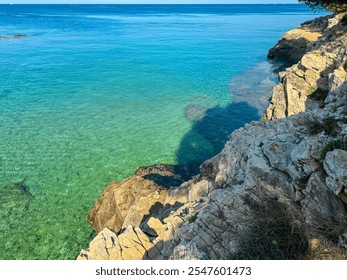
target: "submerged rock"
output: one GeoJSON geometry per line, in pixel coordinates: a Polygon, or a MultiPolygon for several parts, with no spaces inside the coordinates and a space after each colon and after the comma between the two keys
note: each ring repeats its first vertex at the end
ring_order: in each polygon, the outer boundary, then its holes
{"type": "Polygon", "coordinates": [[[9,185],[4,188],[0,189],[0,220],[5,220],[6,216],[6,221],[10,221],[10,223],[0,223],[0,231],[6,231],[10,230],[13,225],[11,221],[15,221],[14,222],[17,226],[19,221],[22,219],[26,219],[27,212],[31,202],[34,197],[30,192],[28,187],[24,183],[24,181],[9,185]]]}
{"type": "Polygon", "coordinates": [[[184,115],[187,120],[191,122],[194,121],[201,119],[205,116],[205,114],[208,109],[208,108],[203,106],[192,104],[186,106],[184,111],[184,115]]]}
{"type": "Polygon", "coordinates": [[[28,198],[32,196],[29,189],[25,184],[25,180],[23,181],[9,185],[2,189],[0,189],[1,198],[5,198],[5,197],[9,198],[11,197],[24,198],[28,198]]]}
{"type": "Polygon", "coordinates": [[[28,35],[25,34],[14,34],[16,35],[8,36],[0,36],[0,39],[13,39],[25,37],[28,35]]]}
{"type": "Polygon", "coordinates": [[[264,62],[257,64],[250,69],[241,74],[234,77],[230,80],[228,87],[229,91],[232,96],[232,102],[237,103],[241,102],[245,102],[258,110],[260,117],[264,112],[268,105],[268,99],[270,96],[272,89],[276,84],[275,79],[275,74],[273,73],[276,63],[264,62]]]}

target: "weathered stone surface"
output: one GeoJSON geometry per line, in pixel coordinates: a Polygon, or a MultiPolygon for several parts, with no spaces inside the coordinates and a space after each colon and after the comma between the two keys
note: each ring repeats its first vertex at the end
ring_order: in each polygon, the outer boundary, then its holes
{"type": "Polygon", "coordinates": [[[104,227],[109,227],[115,229],[116,232],[120,230],[124,220],[123,216],[125,216],[127,212],[134,200],[133,196],[126,196],[126,194],[120,198],[121,200],[118,206],[115,195],[117,195],[116,189],[120,184],[116,182],[113,182],[105,188],[102,195],[95,204],[94,207],[90,213],[87,218],[88,221],[96,232],[100,232],[104,227]]]}
{"type": "Polygon", "coordinates": [[[150,166],[144,166],[139,168],[135,173],[135,175],[140,176],[146,179],[154,181],[158,185],[167,188],[180,186],[184,182],[190,179],[194,175],[198,174],[198,165],[195,163],[191,163],[187,165],[178,165],[162,164],[158,164],[150,166]]]}
{"type": "Polygon", "coordinates": [[[347,233],[345,233],[339,236],[339,247],[346,249],[347,249],[347,233]]]}
{"type": "Polygon", "coordinates": [[[194,244],[189,244],[191,245],[180,245],[176,246],[172,255],[170,258],[170,259],[175,260],[201,260],[206,259],[206,256],[201,252],[199,250],[194,244]]]}
{"type": "Polygon", "coordinates": [[[108,260],[109,258],[109,251],[113,246],[117,239],[118,241],[116,234],[108,229],[106,228],[105,228],[95,237],[89,245],[89,249],[87,250],[82,250],[80,254],[77,259],[80,260],[108,260]]]}
{"type": "Polygon", "coordinates": [[[198,201],[208,194],[209,190],[209,183],[207,180],[203,180],[195,184],[191,185],[189,193],[189,201],[198,201]]]}
{"type": "Polygon", "coordinates": [[[172,205],[173,205],[176,203],[183,203],[187,202],[189,195],[189,185],[183,185],[177,188],[172,188],[168,190],[168,194],[165,201],[165,206],[172,205]]]}
{"type": "Polygon", "coordinates": [[[309,21],[304,23],[299,27],[295,29],[288,31],[273,48],[271,48],[268,54],[268,57],[275,60],[280,60],[285,61],[291,64],[297,63],[302,57],[306,52],[308,45],[313,43],[317,41],[319,37],[321,37],[323,32],[329,25],[328,18],[324,17],[319,20],[309,21]]]}
{"type": "Polygon", "coordinates": [[[95,231],[100,232],[105,226],[117,232],[129,225],[139,226],[143,220],[159,211],[164,205],[168,191],[152,181],[139,176],[135,176],[120,183],[115,182],[106,187],[102,195],[96,203],[89,216],[88,217],[88,221],[93,227],[95,231]]]}
{"type": "Polygon", "coordinates": [[[330,152],[328,152],[324,161],[324,169],[328,175],[326,179],[326,183],[330,190],[334,192],[338,196],[347,186],[347,151],[337,149],[330,152]]]}
{"type": "MultiPolygon", "coordinates": [[[[285,74],[281,74],[282,77],[279,84],[273,90],[271,103],[266,112],[263,118],[267,120],[282,118],[305,111],[319,106],[319,102],[324,101],[326,93],[330,91],[345,79],[345,69],[341,66],[346,64],[347,27],[340,20],[345,14],[341,14],[334,17],[324,17],[310,23],[319,26],[317,34],[317,28],[312,28],[302,27],[285,35],[275,48],[270,51],[272,57],[282,57],[281,48],[288,49],[288,41],[291,44],[297,40],[301,40],[306,36],[308,43],[311,38],[315,43],[310,43],[307,52],[299,52],[300,56],[299,63],[291,67],[286,69],[285,74]],[[331,76],[333,72],[336,76],[335,83],[331,76]],[[290,35],[290,40],[285,39],[290,35]],[[307,98],[312,95],[315,98],[307,98]]],[[[296,53],[296,47],[289,47],[292,51],[296,53]]]]}
{"type": "Polygon", "coordinates": [[[156,237],[162,233],[164,229],[164,225],[163,224],[159,219],[154,217],[150,217],[146,223],[145,221],[144,227],[143,225],[142,231],[148,235],[152,236],[156,236],[156,237]]]}
{"type": "Polygon", "coordinates": [[[129,226],[122,234],[118,235],[105,227],[92,241],[88,250],[82,250],[77,259],[80,260],[132,260],[153,259],[155,258],[160,259],[161,254],[154,245],[140,229],[129,226]]]}

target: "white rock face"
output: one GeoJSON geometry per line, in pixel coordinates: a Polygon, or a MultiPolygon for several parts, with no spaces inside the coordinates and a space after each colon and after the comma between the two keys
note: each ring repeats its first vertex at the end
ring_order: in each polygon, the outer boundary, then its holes
{"type": "Polygon", "coordinates": [[[326,183],[330,190],[334,192],[337,196],[338,195],[343,192],[347,192],[346,188],[347,186],[347,151],[336,149],[334,151],[328,152],[324,161],[324,169],[328,175],[326,179],[326,183]]]}
{"type": "MultiPolygon", "coordinates": [[[[98,228],[104,228],[94,239],[87,250],[82,250],[78,259],[279,259],[302,259],[315,252],[330,252],[329,258],[347,258],[346,248],[347,216],[345,204],[347,200],[347,143],[346,139],[347,131],[347,62],[347,28],[345,14],[320,18],[305,24],[297,30],[288,33],[271,52],[273,57],[284,55],[283,50],[294,52],[296,41],[306,38],[305,50],[295,64],[280,74],[280,83],[274,89],[271,103],[263,120],[251,123],[233,132],[221,153],[201,165],[201,175],[167,190],[144,179],[139,174],[131,179],[108,187],[96,205],[98,209],[108,209],[103,219],[94,213],[98,228]],[[129,194],[129,188],[120,188],[136,181],[137,188],[143,184],[149,190],[144,197],[151,197],[142,206],[140,198],[133,198],[124,203],[118,197],[115,201],[122,206],[121,212],[108,197],[106,193],[129,194]],[[148,217],[148,211],[155,203],[154,195],[160,189],[160,206],[148,217]],[[327,242],[337,247],[338,241],[342,249],[321,249],[327,242]],[[121,229],[118,234],[106,228],[111,224],[121,229]],[[309,98],[313,94],[319,94],[313,99],[309,98]],[[135,216],[141,214],[141,221],[135,216]]],[[[317,253],[313,258],[327,258],[326,254],[317,253]]]]}
{"type": "MultiPolygon", "coordinates": [[[[295,35],[304,32],[304,37],[311,33],[312,35],[307,40],[311,42],[306,45],[306,51],[297,64],[295,64],[291,67],[286,69],[285,74],[281,73],[280,84],[273,88],[271,103],[264,116],[265,120],[279,119],[310,110],[319,106],[316,99],[324,100],[324,96],[330,91],[335,90],[337,86],[342,84],[346,77],[344,76],[346,72],[343,68],[347,60],[347,27],[342,19],[347,15],[341,14],[332,18],[328,17],[320,18],[308,25],[304,25],[290,32],[293,36],[284,36],[287,43],[291,41],[296,42],[295,35]],[[340,78],[335,78],[335,82],[331,75],[342,77],[340,78]],[[326,27],[325,29],[319,29],[315,26],[326,27]],[[313,98],[309,98],[312,94],[313,98]]],[[[284,39],[279,41],[277,49],[281,47],[284,39]]],[[[296,50],[294,46],[290,49],[286,49],[288,52],[296,50]]],[[[275,52],[276,48],[271,51],[275,52]]]]}

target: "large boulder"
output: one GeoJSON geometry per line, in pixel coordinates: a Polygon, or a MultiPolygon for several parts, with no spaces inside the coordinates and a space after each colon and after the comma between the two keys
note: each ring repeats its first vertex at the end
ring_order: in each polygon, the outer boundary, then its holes
{"type": "Polygon", "coordinates": [[[328,152],[325,159],[323,163],[324,169],[328,175],[326,179],[326,184],[330,190],[334,193],[347,201],[347,151],[341,150],[336,148],[334,151],[328,152]]]}
{"type": "Polygon", "coordinates": [[[138,228],[130,226],[120,235],[118,235],[112,231],[106,228],[101,231],[92,241],[88,250],[82,250],[77,259],[80,260],[143,260],[159,259],[161,255],[159,251],[144,233],[138,228]]]}
{"type": "Polygon", "coordinates": [[[158,212],[164,205],[168,191],[164,188],[159,186],[153,181],[145,179],[140,176],[134,176],[122,182],[114,182],[107,186],[90,213],[87,219],[95,231],[99,232],[106,227],[116,232],[118,232],[129,225],[139,226],[143,220],[147,217],[158,212]]]}

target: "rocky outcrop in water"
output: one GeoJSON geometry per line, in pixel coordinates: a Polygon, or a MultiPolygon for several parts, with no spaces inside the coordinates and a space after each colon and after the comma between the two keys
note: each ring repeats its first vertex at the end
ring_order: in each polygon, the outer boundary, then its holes
{"type": "Polygon", "coordinates": [[[347,44],[347,18],[345,14],[341,14],[334,17],[330,16],[317,19],[309,24],[289,32],[286,34],[298,34],[299,38],[303,27],[306,34],[312,34],[310,43],[306,45],[304,54],[297,52],[296,37],[285,35],[285,41],[281,39],[276,47],[269,51],[269,57],[275,56],[274,53],[278,53],[278,57],[285,59],[287,57],[281,55],[282,48],[286,49],[288,53],[295,53],[300,54],[300,61],[279,74],[280,83],[273,90],[271,103],[266,112],[264,119],[269,120],[282,118],[317,108],[321,106],[329,92],[339,86],[346,80],[347,44]],[[321,28],[324,28],[324,33],[321,28]]]}
{"type": "Polygon", "coordinates": [[[287,65],[294,64],[300,61],[302,57],[306,52],[309,45],[314,44],[323,34],[329,26],[334,18],[332,15],[327,17],[322,17],[318,19],[309,21],[304,23],[297,28],[289,31],[286,33],[284,35],[274,47],[270,49],[268,54],[268,58],[275,60],[279,60],[283,62],[287,65]]]}
{"type": "Polygon", "coordinates": [[[87,249],[81,251],[78,259],[298,259],[347,259],[347,253],[347,198],[347,129],[346,16],[342,14],[335,16],[327,16],[305,24],[296,30],[286,34],[270,52],[270,57],[284,59],[288,63],[298,62],[279,74],[280,82],[273,90],[272,101],[263,120],[250,123],[232,133],[228,142],[220,153],[200,166],[200,174],[175,186],[163,186],[163,181],[154,180],[157,169],[150,169],[120,183],[113,183],[107,187],[89,216],[89,221],[98,233],[87,249]],[[297,44],[304,38],[305,44],[297,44]],[[299,55],[294,58],[290,53],[299,55]],[[297,48],[303,51],[297,54],[297,48]]]}

